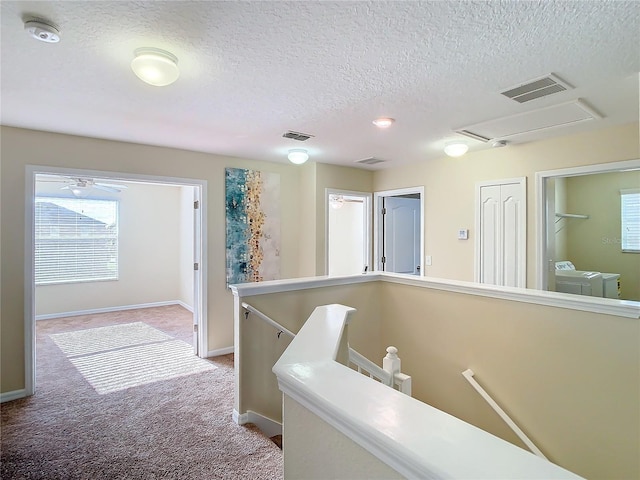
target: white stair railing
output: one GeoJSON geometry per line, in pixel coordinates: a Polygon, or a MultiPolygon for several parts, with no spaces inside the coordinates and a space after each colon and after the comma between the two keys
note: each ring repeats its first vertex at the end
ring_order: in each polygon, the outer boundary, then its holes
{"type": "Polygon", "coordinates": [[[470,368],[461,373],[469,382],[473,387],[487,402],[532,452],[536,455],[542,458],[547,459],[547,458],[528,437],[515,423],[507,414],[473,377],[474,373],[470,368]]]}
{"type": "MultiPolygon", "coordinates": [[[[387,354],[383,359],[383,366],[382,368],[349,346],[349,366],[353,365],[358,372],[368,376],[371,378],[411,396],[411,377],[405,374],[401,373],[401,361],[397,354],[397,348],[391,346],[386,349],[387,354]]],[[[243,302],[242,306],[245,310],[245,318],[248,318],[249,313],[253,313],[265,322],[278,330],[278,338],[283,333],[293,338],[297,335],[295,334],[248,303],[243,302]]]]}

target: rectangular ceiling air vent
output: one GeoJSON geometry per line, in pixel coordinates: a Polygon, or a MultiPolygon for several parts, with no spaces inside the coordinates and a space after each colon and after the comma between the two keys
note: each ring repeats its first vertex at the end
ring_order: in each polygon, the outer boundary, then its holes
{"type": "Polygon", "coordinates": [[[282,135],[282,137],[287,138],[288,138],[300,141],[305,141],[314,136],[309,134],[302,133],[289,130],[282,135]]]}
{"type": "Polygon", "coordinates": [[[355,162],[356,163],[367,165],[373,165],[386,162],[384,160],[373,157],[369,157],[355,162]]]}
{"type": "Polygon", "coordinates": [[[544,76],[527,82],[500,92],[503,95],[520,103],[524,103],[529,101],[573,88],[573,87],[555,75],[551,73],[544,76]]]}

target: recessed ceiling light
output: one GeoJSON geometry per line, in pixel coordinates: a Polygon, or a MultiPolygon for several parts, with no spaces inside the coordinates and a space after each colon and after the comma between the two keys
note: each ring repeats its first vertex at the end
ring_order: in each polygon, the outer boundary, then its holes
{"type": "Polygon", "coordinates": [[[464,155],[469,149],[468,145],[462,142],[454,141],[456,142],[450,142],[445,145],[444,150],[445,154],[451,157],[458,157],[464,155]]]}
{"type": "Polygon", "coordinates": [[[308,160],[309,156],[306,150],[302,149],[291,149],[288,154],[288,158],[292,163],[297,164],[303,164],[308,160]]]}
{"type": "Polygon", "coordinates": [[[138,78],[147,83],[156,86],[165,86],[175,82],[178,78],[180,73],[177,65],[178,59],[171,53],[160,49],[152,48],[139,48],[134,51],[135,57],[131,63],[131,68],[138,78]]]}
{"type": "Polygon", "coordinates": [[[372,123],[378,127],[381,128],[387,128],[392,125],[395,121],[396,120],[392,118],[382,117],[384,118],[379,118],[375,119],[372,123]]]}

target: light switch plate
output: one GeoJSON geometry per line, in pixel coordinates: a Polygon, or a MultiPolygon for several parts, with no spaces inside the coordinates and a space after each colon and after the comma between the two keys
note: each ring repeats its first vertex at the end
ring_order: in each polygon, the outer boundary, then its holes
{"type": "Polygon", "coordinates": [[[465,240],[469,239],[468,238],[468,229],[459,229],[458,232],[458,239],[465,240]]]}

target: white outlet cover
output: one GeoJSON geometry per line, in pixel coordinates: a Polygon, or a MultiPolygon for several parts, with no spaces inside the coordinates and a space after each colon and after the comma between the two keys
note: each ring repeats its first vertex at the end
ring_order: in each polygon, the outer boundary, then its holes
{"type": "Polygon", "coordinates": [[[464,240],[468,239],[468,229],[459,229],[458,232],[458,239],[460,239],[464,240]]]}

